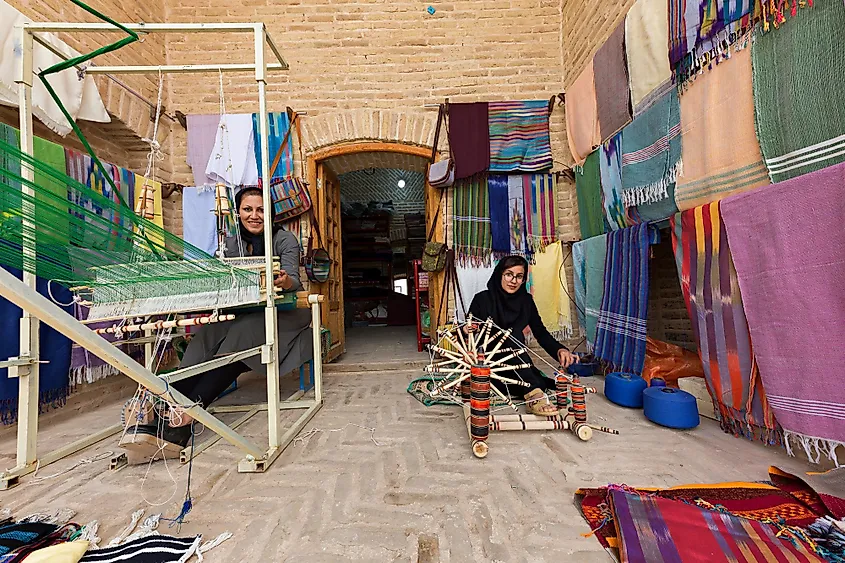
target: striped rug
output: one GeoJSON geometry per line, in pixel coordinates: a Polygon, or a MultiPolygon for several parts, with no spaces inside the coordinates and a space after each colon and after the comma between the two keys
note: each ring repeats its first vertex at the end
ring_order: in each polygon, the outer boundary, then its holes
{"type": "Polygon", "coordinates": [[[494,173],[513,172],[538,172],[551,169],[553,164],[550,143],[549,120],[549,100],[540,101],[521,101],[493,102],[488,104],[488,117],[490,152],[490,164],[489,171],[494,173]]]}

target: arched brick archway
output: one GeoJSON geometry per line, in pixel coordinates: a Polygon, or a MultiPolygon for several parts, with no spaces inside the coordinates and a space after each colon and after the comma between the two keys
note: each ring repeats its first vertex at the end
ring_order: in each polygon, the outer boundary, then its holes
{"type": "Polygon", "coordinates": [[[377,110],[359,109],[339,112],[323,113],[303,120],[303,138],[304,152],[309,155],[327,147],[349,143],[373,141],[430,148],[433,140],[437,117],[437,113],[420,110],[377,110]]]}

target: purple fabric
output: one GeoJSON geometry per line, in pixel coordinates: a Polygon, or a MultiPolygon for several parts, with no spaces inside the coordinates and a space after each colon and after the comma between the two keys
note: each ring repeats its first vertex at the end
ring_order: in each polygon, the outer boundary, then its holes
{"type": "Polygon", "coordinates": [[[220,115],[187,115],[187,164],[192,168],[194,179],[194,185],[200,188],[205,185],[213,184],[214,182],[206,176],[205,171],[213,150],[220,119],[220,115]]]}
{"type": "Polygon", "coordinates": [[[477,103],[449,103],[448,108],[448,128],[449,150],[455,165],[455,180],[466,178],[481,172],[487,171],[490,165],[490,144],[488,118],[488,104],[483,102],[477,103]]]}
{"type": "Polygon", "coordinates": [[[842,382],[842,369],[845,364],[845,207],[845,163],[725,199],[721,208],[763,385],[770,405],[784,429],[803,438],[821,438],[830,442],[845,443],[845,386],[842,382]]]}
{"type": "Polygon", "coordinates": [[[624,20],[596,54],[593,61],[595,86],[601,137],[604,142],[624,127],[632,118],[632,111],[630,102],[629,79],[625,51],[625,25],[624,20]]]}

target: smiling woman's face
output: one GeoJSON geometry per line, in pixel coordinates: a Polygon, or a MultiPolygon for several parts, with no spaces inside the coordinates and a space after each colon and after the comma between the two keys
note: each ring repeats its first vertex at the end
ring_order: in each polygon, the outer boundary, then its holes
{"type": "Polygon", "coordinates": [[[263,233],[264,227],[264,213],[263,200],[261,196],[256,194],[250,194],[245,196],[241,199],[240,206],[238,211],[240,219],[247,231],[256,235],[263,233]]]}
{"type": "Polygon", "coordinates": [[[517,292],[525,280],[525,268],[521,265],[517,265],[506,269],[503,273],[501,281],[503,289],[509,294],[513,294],[517,292]]]}

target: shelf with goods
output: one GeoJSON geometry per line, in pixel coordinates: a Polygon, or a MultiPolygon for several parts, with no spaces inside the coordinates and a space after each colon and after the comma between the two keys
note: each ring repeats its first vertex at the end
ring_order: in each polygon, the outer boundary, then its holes
{"type": "Polygon", "coordinates": [[[388,302],[393,292],[393,252],[390,242],[390,214],[386,212],[373,212],[360,217],[343,216],[342,221],[344,264],[343,278],[344,286],[344,300],[350,304],[351,326],[386,325],[388,320],[388,302]]]}
{"type": "Polygon", "coordinates": [[[422,270],[422,264],[421,260],[413,260],[412,265],[413,276],[409,280],[409,291],[414,298],[416,315],[416,329],[417,335],[418,351],[422,352],[425,346],[431,342],[430,333],[430,316],[427,315],[429,308],[429,292],[428,273],[422,270]],[[424,320],[428,316],[429,322],[425,324],[424,320]]]}

